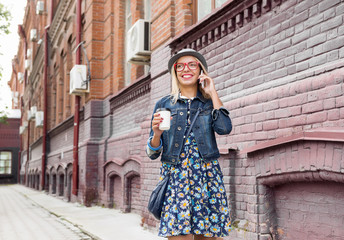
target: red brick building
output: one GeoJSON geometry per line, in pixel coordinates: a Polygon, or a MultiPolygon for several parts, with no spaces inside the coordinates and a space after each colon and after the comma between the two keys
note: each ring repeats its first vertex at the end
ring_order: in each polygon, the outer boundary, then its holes
{"type": "Polygon", "coordinates": [[[8,118],[5,123],[0,123],[0,184],[4,184],[17,183],[19,174],[18,173],[19,168],[18,164],[20,145],[19,129],[20,123],[20,117],[15,115],[21,115],[13,111],[8,115],[8,118]]]}
{"type": "Polygon", "coordinates": [[[141,214],[146,226],[156,226],[157,222],[148,213],[146,207],[150,192],[157,183],[160,163],[146,158],[145,146],[149,131],[151,114],[156,100],[170,92],[170,78],[166,65],[171,55],[182,48],[189,47],[200,51],[208,61],[210,76],[214,78],[220,97],[231,114],[234,128],[230,135],[218,137],[223,172],[232,211],[233,227],[232,236],[244,239],[341,239],[343,234],[344,161],[343,157],[344,121],[343,73],[344,41],[344,4],[339,0],[230,0],[226,1],[182,0],[167,1],[145,0],[74,0],[52,0],[28,2],[23,25],[19,27],[21,39],[10,86],[20,89],[19,106],[22,110],[22,124],[27,121],[27,127],[22,125],[21,183],[88,205],[99,204],[141,214]],[[70,72],[75,64],[87,64],[83,48],[87,54],[90,70],[89,92],[76,97],[70,94],[70,72]],[[130,35],[131,28],[141,18],[150,23],[150,54],[126,50],[126,42],[144,41],[146,34],[130,35]],[[37,124],[31,115],[36,111],[45,113],[43,124],[37,124]],[[43,2],[43,10],[37,7],[38,2],[43,2]]]}

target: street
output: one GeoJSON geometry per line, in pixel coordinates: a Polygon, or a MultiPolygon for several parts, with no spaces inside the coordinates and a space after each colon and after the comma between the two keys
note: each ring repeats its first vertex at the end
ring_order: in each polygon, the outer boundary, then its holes
{"type": "Polygon", "coordinates": [[[45,240],[49,239],[74,240],[92,239],[101,240],[113,239],[122,240],[157,240],[164,239],[157,236],[157,233],[146,230],[140,226],[141,219],[139,215],[130,213],[122,213],[118,210],[104,208],[96,206],[92,207],[86,207],[78,203],[71,203],[49,195],[41,191],[34,190],[21,185],[0,185],[0,240],[45,240]]]}
{"type": "Polygon", "coordinates": [[[15,240],[20,239],[31,240],[62,239],[93,239],[67,221],[52,214],[39,206],[31,200],[20,193],[8,185],[0,185],[0,240],[15,240]]]}

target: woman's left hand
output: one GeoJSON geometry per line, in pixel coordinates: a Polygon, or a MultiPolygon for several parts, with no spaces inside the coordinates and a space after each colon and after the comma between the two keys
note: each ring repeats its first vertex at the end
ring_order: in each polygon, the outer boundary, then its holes
{"type": "Polygon", "coordinates": [[[198,77],[201,85],[203,81],[203,87],[202,87],[205,93],[211,96],[217,93],[215,86],[214,81],[211,77],[208,76],[203,73],[198,77]]]}

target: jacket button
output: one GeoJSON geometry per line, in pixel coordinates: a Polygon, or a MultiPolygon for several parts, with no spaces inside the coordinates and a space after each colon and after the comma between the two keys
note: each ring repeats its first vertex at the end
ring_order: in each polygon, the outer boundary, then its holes
{"type": "Polygon", "coordinates": [[[179,147],[179,144],[177,143],[175,143],[175,147],[179,147]]]}
{"type": "Polygon", "coordinates": [[[183,114],[183,112],[180,112],[181,117],[183,114]]]}
{"type": "Polygon", "coordinates": [[[180,125],[177,129],[179,132],[181,129],[180,125]]]}

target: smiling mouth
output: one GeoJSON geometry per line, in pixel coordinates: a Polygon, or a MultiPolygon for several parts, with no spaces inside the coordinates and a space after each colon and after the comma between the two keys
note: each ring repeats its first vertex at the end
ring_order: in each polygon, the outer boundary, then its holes
{"type": "Polygon", "coordinates": [[[185,79],[189,79],[193,77],[193,75],[189,74],[185,74],[181,76],[185,79]]]}

